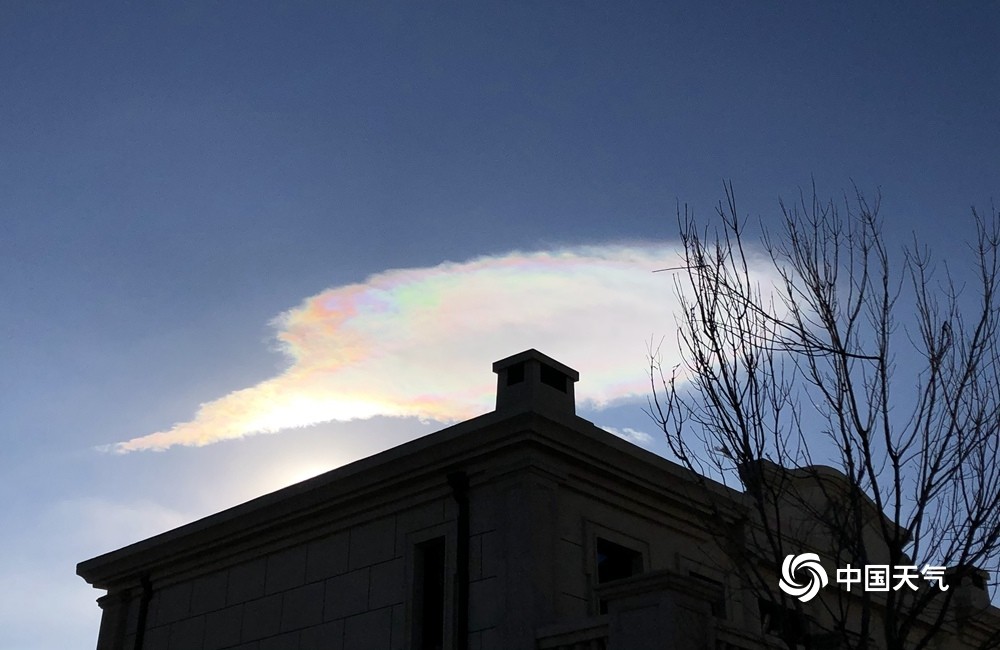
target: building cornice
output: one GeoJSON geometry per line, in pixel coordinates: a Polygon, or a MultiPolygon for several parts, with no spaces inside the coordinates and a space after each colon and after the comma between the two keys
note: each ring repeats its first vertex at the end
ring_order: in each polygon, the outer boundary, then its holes
{"type": "MultiPolygon", "coordinates": [[[[573,461],[567,482],[587,486],[596,474],[604,478],[605,489],[648,496],[647,503],[673,503],[672,509],[691,509],[699,506],[699,487],[686,469],[621,439],[572,414],[494,411],[354,462],[144,540],[80,563],[76,572],[95,587],[107,589],[135,586],[142,576],[184,572],[215,561],[221,556],[236,557],[338,521],[371,516],[377,512],[401,508],[411,501],[447,495],[446,473],[460,468],[469,470],[472,487],[487,477],[477,475],[477,468],[503,455],[532,449],[540,457],[573,461]]],[[[737,500],[743,495],[715,483],[718,495],[737,500]]]]}

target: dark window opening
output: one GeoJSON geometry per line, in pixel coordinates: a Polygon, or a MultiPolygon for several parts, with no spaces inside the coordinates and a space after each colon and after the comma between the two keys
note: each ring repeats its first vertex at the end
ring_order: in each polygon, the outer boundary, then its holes
{"type": "Polygon", "coordinates": [[[540,380],[542,383],[552,387],[562,392],[567,392],[567,376],[552,367],[542,364],[541,367],[541,373],[540,380]]]}
{"type": "Polygon", "coordinates": [[[506,382],[508,386],[523,382],[525,378],[525,364],[522,362],[507,367],[506,382]]]}
{"type": "Polygon", "coordinates": [[[633,576],[642,572],[642,553],[601,538],[597,538],[597,558],[598,584],[633,576]]]}
{"type": "Polygon", "coordinates": [[[690,577],[696,582],[706,587],[709,594],[709,603],[713,617],[726,619],[726,608],[725,587],[722,582],[701,574],[694,572],[690,572],[690,577]]]}
{"type": "Polygon", "coordinates": [[[416,592],[414,596],[414,648],[421,650],[443,650],[444,642],[445,584],[445,539],[441,537],[416,545],[414,586],[416,592]]]}
{"type": "Polygon", "coordinates": [[[758,599],[762,631],[778,636],[784,640],[800,644],[806,640],[807,632],[807,627],[803,616],[794,610],[764,599],[758,599]]]}
{"type": "MultiPolygon", "coordinates": [[[[643,562],[642,553],[607,540],[602,538],[597,538],[596,543],[597,565],[597,581],[599,585],[607,582],[627,578],[643,572],[643,562]]],[[[599,614],[607,614],[607,603],[602,599],[599,603],[599,614]]]]}

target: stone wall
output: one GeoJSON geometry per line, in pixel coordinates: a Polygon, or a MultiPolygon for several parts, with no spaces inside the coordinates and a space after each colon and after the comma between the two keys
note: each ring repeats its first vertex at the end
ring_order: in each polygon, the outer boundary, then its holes
{"type": "MultiPolygon", "coordinates": [[[[269,552],[265,555],[209,571],[203,575],[155,589],[149,604],[143,650],[304,650],[309,649],[392,650],[405,648],[408,633],[406,603],[410,576],[408,569],[410,540],[423,529],[448,529],[445,511],[450,504],[445,499],[414,510],[369,521],[269,552]]],[[[133,647],[135,635],[130,635],[126,647],[133,647]]],[[[135,621],[134,604],[128,617],[135,621]]]]}

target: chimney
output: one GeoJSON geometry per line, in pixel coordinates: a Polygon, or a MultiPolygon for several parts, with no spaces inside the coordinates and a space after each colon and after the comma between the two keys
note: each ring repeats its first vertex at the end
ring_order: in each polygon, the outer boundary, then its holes
{"type": "Polygon", "coordinates": [[[541,353],[534,349],[530,349],[498,361],[493,364],[493,370],[498,376],[496,410],[507,412],[534,411],[571,415],[575,414],[574,384],[579,378],[578,372],[541,353]]]}

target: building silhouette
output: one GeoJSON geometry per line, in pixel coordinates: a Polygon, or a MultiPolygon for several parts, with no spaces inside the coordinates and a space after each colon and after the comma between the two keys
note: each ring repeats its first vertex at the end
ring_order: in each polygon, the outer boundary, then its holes
{"type": "MultiPolygon", "coordinates": [[[[575,415],[575,370],[530,349],[496,363],[496,410],[170,531],[78,564],[77,574],[107,594],[97,600],[103,612],[97,650],[397,650],[607,649],[754,650],[780,646],[791,624],[807,635],[810,619],[744,590],[723,538],[706,522],[721,501],[739,509],[743,493],[698,480],[686,469],[624,441],[575,415]]],[[[976,647],[1000,628],[998,610],[989,606],[984,581],[955,585],[977,616],[947,622],[955,631],[937,649],[976,647]]],[[[831,482],[844,478],[829,469],[831,482]]]]}

